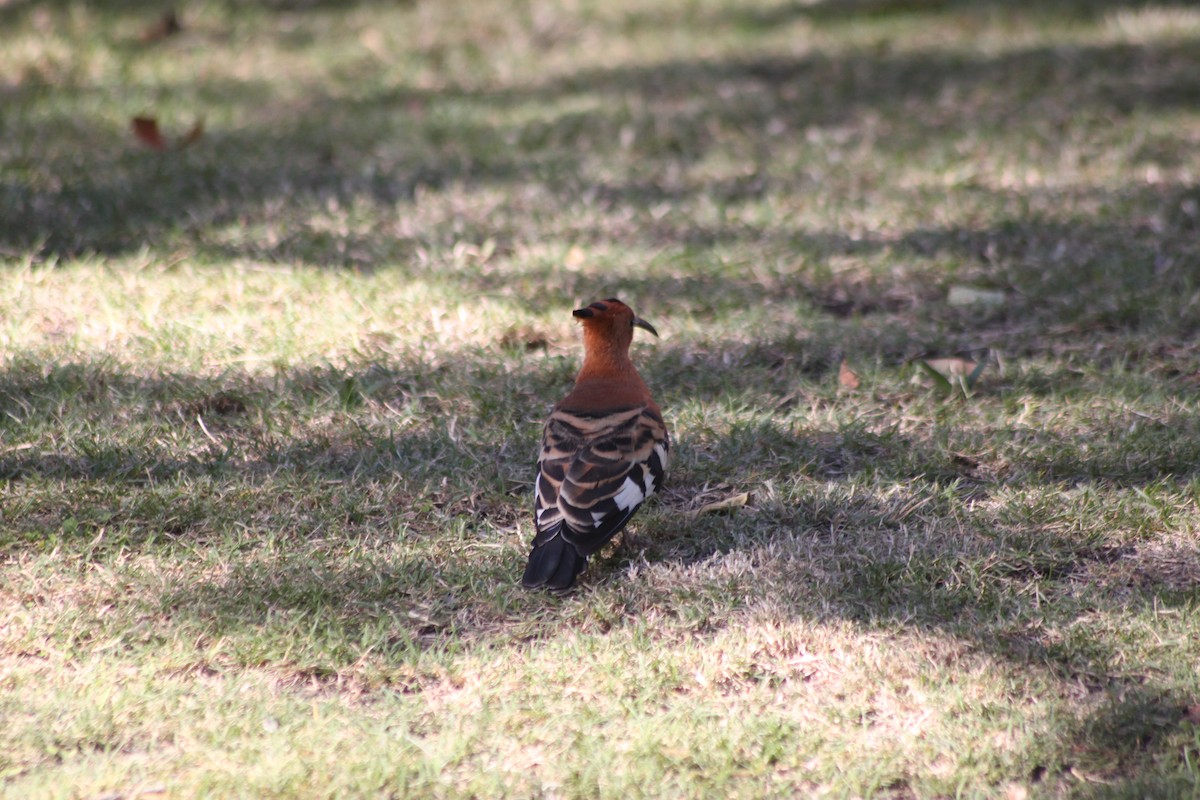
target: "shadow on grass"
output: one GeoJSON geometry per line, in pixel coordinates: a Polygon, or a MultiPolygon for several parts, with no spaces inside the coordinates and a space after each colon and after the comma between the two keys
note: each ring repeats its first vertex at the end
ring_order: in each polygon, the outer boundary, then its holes
{"type": "MultiPolygon", "coordinates": [[[[263,0],[255,5],[258,10],[270,12],[295,13],[318,11],[343,11],[355,5],[379,5],[378,0],[284,0],[263,0]]],[[[173,8],[174,4],[168,2],[148,3],[143,0],[98,0],[93,6],[109,14],[114,13],[151,23],[160,15],[173,8]]],[[[69,0],[9,0],[0,9],[0,22],[12,25],[22,23],[32,15],[48,9],[58,12],[69,11],[75,4],[69,0]]],[[[241,5],[235,2],[214,3],[235,8],[241,5]]],[[[414,0],[401,0],[401,5],[410,4],[414,0]]]]}
{"type": "MultiPolygon", "coordinates": [[[[90,253],[120,254],[165,242],[192,250],[200,262],[248,258],[336,267],[425,271],[414,254],[492,239],[501,253],[547,234],[526,214],[433,199],[452,191],[501,193],[592,213],[589,223],[568,235],[583,241],[692,252],[737,245],[749,261],[786,265],[772,277],[695,274],[690,265],[621,279],[621,291],[704,309],[720,303],[750,307],[806,302],[839,317],[869,318],[888,360],[907,358],[933,345],[964,348],[997,347],[1015,355],[1041,352],[1093,333],[1123,347],[1122,331],[1187,337],[1200,322],[1192,261],[1200,257],[1200,186],[1170,182],[1128,187],[1076,186],[1003,190],[969,183],[951,190],[1003,219],[992,225],[911,227],[898,233],[802,229],[792,225],[703,220],[689,210],[704,202],[735,210],[768,197],[799,198],[845,187],[839,178],[829,190],[820,176],[838,151],[861,146],[889,159],[998,135],[1053,153],[1064,125],[1081,116],[1114,117],[1188,107],[1200,97],[1200,76],[1191,42],[1153,47],[1126,45],[1068,49],[1046,48],[1000,56],[863,53],[668,63],[574,74],[535,86],[431,93],[402,88],[352,101],[315,87],[302,107],[273,104],[269,83],[207,85],[201,96],[237,98],[263,110],[261,125],[212,131],[196,150],[164,154],[138,151],[125,131],[39,112],[39,123],[15,116],[39,177],[0,186],[0,251],[54,260],[90,253]],[[749,173],[737,176],[682,179],[671,175],[720,148],[722,135],[744,142],[749,173]],[[946,308],[938,302],[952,282],[977,283],[1009,291],[1010,303],[993,312],[946,308]],[[591,110],[544,114],[539,122],[506,122],[505,111],[600,95],[608,99],[591,110]],[[857,261],[901,256],[914,261],[907,275],[880,277],[867,266],[833,271],[826,264],[842,256],[857,261]],[[308,223],[332,204],[357,219],[340,232],[308,223]],[[428,109],[414,121],[397,122],[395,110],[414,102],[428,109]],[[600,176],[588,163],[597,156],[628,166],[600,176]],[[848,143],[821,132],[847,125],[848,143]],[[629,153],[619,147],[624,129],[634,132],[629,153]],[[771,137],[771,124],[783,124],[788,136],[771,137]],[[948,90],[963,102],[943,102],[948,90]]],[[[517,290],[532,297],[552,284],[564,293],[589,294],[597,276],[542,267],[503,267],[490,272],[439,270],[437,277],[473,292],[517,290]]],[[[1149,135],[1138,157],[1148,166],[1166,162],[1188,144],[1149,135]]],[[[31,91],[16,106],[34,112],[50,101],[31,91]]]]}
{"type": "MultiPolygon", "coordinates": [[[[655,582],[665,594],[645,601],[613,585],[627,576],[596,577],[602,589],[627,595],[630,621],[650,614],[702,619],[697,636],[719,631],[726,623],[724,614],[688,613],[687,606],[724,605],[717,598],[745,598],[736,606],[771,609],[763,623],[781,617],[853,622],[866,630],[892,634],[915,629],[966,643],[969,652],[1013,667],[1025,675],[1050,677],[1059,696],[1039,699],[1065,701],[1079,716],[1058,722],[1052,742],[1034,744],[1019,762],[1028,764],[1028,781],[1073,796],[1092,796],[1101,788],[1115,797],[1143,789],[1156,797],[1188,797],[1200,778],[1184,759],[1194,748],[1196,695],[1171,657],[1144,661],[1130,653],[1143,650],[1149,635],[1141,619],[1190,615],[1200,603],[1200,549],[1163,546],[1154,535],[1118,544],[1095,531],[1070,532],[1074,518],[1062,507],[1090,502],[1080,497],[1022,511],[1011,506],[998,515],[985,496],[971,501],[975,487],[916,480],[885,492],[864,492],[849,485],[790,504],[768,501],[725,522],[713,517],[677,521],[668,515],[657,517],[649,563],[678,563],[678,588],[661,589],[670,579],[655,582]]],[[[1146,520],[1153,531],[1156,513],[1147,510],[1146,520]]]]}
{"type": "MultiPolygon", "coordinates": [[[[1086,465],[1033,462],[1000,479],[941,444],[912,437],[851,430],[789,432],[767,423],[758,431],[735,431],[717,443],[716,460],[745,458],[749,441],[756,451],[740,474],[718,496],[750,489],[766,498],[728,516],[694,516],[689,489],[677,483],[697,480],[695,459],[678,467],[664,501],[669,508],[652,518],[645,562],[669,566],[680,584],[661,578],[654,582],[662,594],[645,598],[623,588],[625,555],[596,563],[586,581],[626,597],[628,620],[660,615],[703,620],[695,635],[719,632],[727,623],[725,614],[687,611],[730,604],[747,611],[766,607],[773,616],[850,622],[884,634],[914,629],[951,637],[978,654],[1030,674],[1049,676],[1080,716],[1061,722],[1059,744],[1033,746],[1027,757],[1030,783],[1054,786],[1070,796],[1124,796],[1136,790],[1164,797],[1188,796],[1200,778],[1183,760],[1195,731],[1195,694],[1170,658],[1144,661],[1130,655],[1145,645],[1141,618],[1192,614],[1200,603],[1200,550],[1153,533],[1164,526],[1160,490],[1178,481],[1196,480],[1195,459],[1176,460],[1164,452],[1162,462],[1142,465],[1121,454],[1120,436],[1097,430],[1097,442],[1109,441],[1112,452],[1090,452],[1086,465]],[[770,485],[789,463],[813,482],[800,500],[786,503],[771,498],[770,485]],[[1063,490],[1022,503],[1012,493],[1058,483],[1063,490]],[[1111,520],[1124,534],[1079,526],[1079,519],[1111,520]],[[761,465],[777,464],[778,475],[761,465]]],[[[1046,443],[1051,452],[1067,445],[1046,443]]]]}
{"type": "Polygon", "coordinates": [[[1058,21],[1086,22],[1118,12],[1158,6],[1153,0],[1055,0],[1051,2],[990,0],[815,0],[803,0],[803,2],[785,2],[764,10],[758,9],[739,10],[730,14],[733,23],[757,27],[770,27],[801,19],[829,22],[850,21],[862,18],[909,17],[916,19],[946,13],[992,12],[1017,17],[1029,17],[1058,21]]]}
{"type": "MultiPolygon", "coordinates": [[[[948,53],[823,55],[683,61],[578,73],[531,86],[499,87],[491,91],[384,89],[364,100],[341,97],[317,85],[295,106],[273,102],[270,83],[220,81],[199,87],[202,101],[252,106],[262,122],[239,129],[211,129],[202,145],[188,152],[160,154],[138,151],[129,133],[101,120],[79,119],[71,105],[38,89],[16,90],[13,138],[26,142],[26,157],[13,160],[37,176],[4,185],[0,246],[7,253],[38,251],[40,258],[68,259],[89,252],[117,254],[179,240],[216,259],[240,255],[332,266],[368,267],[404,261],[414,247],[535,235],[538,231],[497,231],[485,217],[442,221],[409,242],[393,242],[396,218],[411,213],[415,196],[457,184],[550,192],[557,205],[591,199],[603,205],[644,211],[663,202],[685,205],[703,199],[734,206],[761,197],[769,188],[799,195],[829,190],[819,174],[843,148],[862,146],[889,158],[941,150],[978,137],[1018,138],[1037,148],[1056,150],[1064,127],[1079,117],[1127,118],[1136,112],[1192,108],[1200,97],[1193,41],[1176,44],[1039,48],[993,57],[948,53]],[[378,234],[359,242],[306,229],[305,221],[329,202],[369,207],[384,222],[378,234]],[[719,149],[728,138],[739,141],[754,175],[679,185],[671,174],[719,149]],[[281,220],[298,230],[277,243],[219,241],[224,225],[270,225],[281,220]],[[598,96],[606,99],[592,110],[560,112],[552,104],[598,96]],[[609,158],[625,175],[595,175],[588,161],[609,158]],[[807,142],[795,138],[840,126],[849,132],[807,142]],[[534,121],[510,119],[512,109],[530,109],[534,121]],[[633,132],[629,153],[621,149],[622,131],[633,132]],[[414,104],[425,109],[421,114],[397,115],[414,104]],[[781,137],[767,132],[780,126],[788,133],[781,137]]],[[[626,239],[678,242],[681,234],[640,221],[626,239]]],[[[1147,141],[1147,163],[1187,145],[1147,141]]],[[[696,231],[697,243],[725,233],[696,231]]]]}
{"type": "MultiPolygon", "coordinates": [[[[1186,784],[1176,749],[1193,702],[1151,665],[1126,666],[1117,633],[1087,633],[1097,612],[1119,619],[1152,608],[1184,615],[1196,607],[1200,552],[1155,550],[1155,537],[1117,543],[1093,531],[1070,532],[1070,522],[1081,514],[1107,515],[1085,480],[1038,507],[989,503],[996,495],[1089,470],[1131,491],[1159,484],[1177,467],[1194,477],[1194,461],[1168,452],[1152,463],[1130,463],[1115,432],[1097,431],[1098,450],[1073,451],[1079,463],[1031,462],[1003,478],[933,439],[857,428],[823,432],[763,421],[685,443],[663,506],[640,517],[649,562],[678,575],[679,587],[651,593],[623,574],[624,556],[597,558],[577,598],[558,600],[515,590],[524,541],[514,546],[512,530],[528,515],[528,475],[536,430],[508,439],[496,425],[464,424],[459,436],[429,420],[445,417],[442,409],[422,408],[425,423],[391,435],[367,413],[375,402],[399,403],[424,393],[419,369],[301,370],[270,380],[129,375],[109,366],[10,369],[0,382],[4,411],[36,416],[67,396],[102,413],[97,423],[125,427],[135,435],[64,453],[21,448],[0,456],[6,489],[4,557],[52,543],[69,551],[174,547],[219,552],[231,536],[242,543],[210,564],[215,574],[173,585],[157,598],[154,613],[193,634],[232,640],[232,656],[247,663],[285,659],[298,676],[325,681],[368,651],[399,664],[413,664],[424,652],[519,647],[562,630],[546,606],[564,611],[608,593],[625,611],[613,625],[633,624],[648,613],[688,613],[715,593],[729,611],[753,611],[758,600],[795,617],[851,622],[884,633],[908,628],[945,634],[998,661],[1053,677],[1087,712],[1067,723],[1069,747],[1031,752],[1030,770],[1044,781],[1065,780],[1073,768],[1107,781],[1170,791],[1186,784]],[[733,518],[689,516],[678,506],[710,478],[765,483],[799,476],[813,487],[791,503],[767,499],[733,518]],[[199,430],[172,445],[156,441],[194,414],[209,418],[209,435],[237,446],[220,448],[199,430]],[[300,416],[314,424],[270,432],[261,415],[300,416]],[[731,577],[722,565],[735,556],[757,561],[755,571],[731,577]],[[343,393],[347,379],[371,390],[357,401],[343,393]],[[197,448],[185,459],[177,454],[187,443],[197,448]]],[[[474,390],[505,396],[497,416],[526,414],[532,374],[501,390],[485,385],[474,390]]],[[[1155,529],[1157,509],[1122,509],[1124,529],[1155,529]]],[[[718,632],[731,617],[709,613],[697,636],[718,632]]],[[[404,691],[421,691],[421,680],[401,677],[404,691]]],[[[1044,443],[1050,452],[1071,446],[1058,440],[1044,443]]],[[[442,379],[464,389],[462,374],[442,379]]]]}
{"type": "MultiPolygon", "coordinates": [[[[1200,99],[1195,41],[1168,45],[1041,48],[1000,56],[878,52],[681,62],[588,72],[493,92],[390,90],[360,102],[314,88],[305,106],[265,108],[257,125],[210,132],[199,148],[167,156],[136,151],[126,132],[54,107],[39,91],[9,90],[37,180],[0,186],[0,252],[66,260],[90,252],[121,255],[164,240],[186,243],[201,259],[262,258],[329,266],[405,268],[416,249],[494,238],[504,247],[545,233],[518,220],[447,207],[405,232],[402,216],[416,214],[419,198],[458,187],[537,193],[632,222],[613,240],[641,246],[752,246],[754,254],[812,260],[897,253],[937,265],[895,287],[840,273],[726,281],[681,273],[622,280],[632,293],[699,309],[809,302],[830,312],[814,369],[827,371],[850,321],[911,326],[901,312],[923,307],[927,330],[958,324],[964,343],[1040,352],[1086,333],[1114,349],[1128,331],[1147,330],[1185,339],[1195,332],[1196,185],[1178,184],[1067,189],[1062,217],[1053,190],[960,189],[1010,210],[999,225],[911,227],[893,235],[702,222],[646,213],[661,205],[682,207],[708,200],[732,209],[777,193],[799,196],[822,189],[819,173],[836,149],[860,145],[891,159],[912,149],[925,154],[974,137],[1015,137],[1051,152],[1071,119],[1188,110],[1200,99]],[[1018,300],[990,315],[929,307],[950,275],[1012,291],[1018,300]],[[680,181],[671,172],[699,162],[731,130],[743,138],[751,174],[680,181]],[[328,233],[303,224],[332,200],[383,224],[368,232],[328,233]],[[536,123],[488,121],[510,110],[602,95],[595,111],[547,114],[536,123]],[[789,163],[771,157],[773,123],[795,141],[811,130],[816,144],[795,144],[789,163]],[[593,175],[587,157],[629,159],[627,174],[593,175]],[[426,117],[401,126],[392,114],[407,103],[423,104],[426,117]],[[255,226],[294,228],[276,239],[257,236],[255,226]],[[455,103],[469,107],[459,118],[436,112],[455,103]],[[618,147],[624,129],[632,131],[629,154],[618,147]],[[821,140],[842,125],[847,141],[821,140]],[[246,236],[227,238],[225,227],[250,229],[246,236]]],[[[473,460],[446,427],[422,427],[390,437],[378,428],[359,430],[338,402],[345,375],[291,376],[292,400],[347,418],[303,433],[248,419],[256,410],[292,411],[267,399],[277,384],[229,388],[186,376],[157,383],[121,373],[70,378],[5,376],[3,412],[53,414],[53,397],[96,403],[111,425],[143,426],[118,410],[122,397],[150,397],[137,411],[180,421],[207,416],[212,426],[170,439],[175,422],[145,424],[145,437],[77,437],[74,450],[6,449],[0,456],[6,496],[22,483],[52,486],[4,514],[20,531],[3,549],[33,547],[47,530],[83,545],[106,526],[184,540],[249,524],[300,543],[294,554],[238,565],[220,582],[188,587],[162,599],[164,613],[202,625],[261,625],[273,613],[330,628],[329,641],[378,638],[401,658],[430,646],[502,646],[543,598],[505,599],[518,565],[508,543],[472,538],[471,520],[510,526],[517,512],[504,476],[525,472],[532,457],[509,450],[500,431],[474,427],[472,447],[503,455],[494,462],[473,460]],[[411,521],[428,530],[459,525],[447,548],[338,571],[320,564],[356,533],[396,532],[411,521]]],[[[1093,650],[1056,643],[1035,621],[1068,630],[1096,612],[1155,607],[1190,614],[1197,602],[1195,583],[1177,583],[1140,543],[1116,546],[1066,534],[1051,508],[1004,520],[961,499],[1051,481],[1143,489],[1168,477],[1195,478],[1194,422],[1182,416],[1144,425],[1134,442],[1127,426],[1096,429],[1088,452],[1037,432],[1041,446],[1013,477],[988,477],[944,447],[910,437],[759,427],[712,436],[717,462],[763,471],[760,458],[823,482],[852,482],[866,473],[911,486],[904,498],[855,493],[764,508],[752,524],[656,520],[663,536],[653,547],[667,564],[718,566],[720,555],[803,541],[837,586],[827,595],[805,591],[802,573],[741,587],[800,617],[845,619],[885,631],[908,626],[945,633],[1023,669],[1044,671],[1106,701],[1071,725],[1072,748],[1031,765],[1052,776],[1111,757],[1118,784],[1165,792],[1183,784],[1177,771],[1154,776],[1152,761],[1176,767],[1187,698],[1158,676],[1127,671],[1112,637],[1095,636],[1093,650]],[[1051,607],[1032,615],[1029,603],[1040,594],[1051,607]]],[[[788,5],[773,13],[829,21],[848,13],[906,13],[914,4],[870,3],[788,5]]],[[[550,272],[455,276],[473,291],[545,283],[550,272]]],[[[266,101],[272,86],[248,82],[205,89],[248,105],[266,101]]],[[[899,361],[915,341],[912,335],[879,338],[858,353],[899,361]]],[[[1038,8],[1087,18],[1134,4],[1047,3],[1038,8]]],[[[1140,157],[1148,168],[1188,146],[1182,138],[1147,142],[1140,157]]],[[[798,340],[782,338],[749,352],[750,367],[796,348],[798,340]]],[[[684,486],[704,483],[702,467],[686,463],[674,476],[684,486]]],[[[427,378],[398,369],[383,386],[420,385],[427,378]]],[[[731,387],[715,381],[700,391],[718,399],[731,387]]],[[[525,398],[515,394],[494,418],[516,411],[525,398]]],[[[337,652],[326,663],[353,663],[356,652],[337,652]]],[[[680,598],[642,601],[669,612],[680,598]]],[[[665,351],[652,357],[663,366],[680,354],[665,351]]],[[[999,3],[945,7],[995,10],[999,3]]]]}
{"type": "Polygon", "coordinates": [[[0,373],[0,436],[13,443],[18,433],[25,441],[0,448],[2,490],[0,552],[43,548],[50,542],[75,546],[108,532],[105,548],[139,547],[148,542],[192,547],[209,543],[240,529],[285,530],[302,539],[328,529],[361,532],[435,524],[469,516],[478,524],[508,525],[513,518],[511,493],[525,480],[534,449],[535,427],[523,425],[520,409],[526,387],[466,387],[462,376],[415,364],[392,367],[373,362],[356,371],[327,368],[297,369],[276,376],[139,374],[112,363],[43,366],[23,361],[0,373]],[[508,424],[485,426],[469,415],[500,402],[512,407],[508,424]],[[440,382],[450,380],[456,391],[446,394],[440,382]]]}

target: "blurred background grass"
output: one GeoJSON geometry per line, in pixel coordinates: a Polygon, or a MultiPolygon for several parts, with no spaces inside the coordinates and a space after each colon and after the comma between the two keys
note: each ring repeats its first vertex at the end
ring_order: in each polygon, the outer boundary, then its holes
{"type": "Polygon", "coordinates": [[[771,2],[190,3],[176,7],[179,32],[153,35],[165,6],[11,1],[1,4],[0,281],[0,778],[12,796],[327,795],[1193,797],[1197,783],[1196,489],[1200,187],[1200,13],[1191,3],[771,2]],[[531,467],[541,420],[579,364],[571,307],[621,295],[665,335],[634,350],[674,429],[677,455],[667,493],[639,516],[637,544],[595,563],[581,592],[563,601],[520,592],[515,583],[529,536],[531,467]],[[988,355],[971,397],[945,401],[911,370],[911,358],[988,355]],[[154,152],[131,132],[132,117],[152,116],[172,143],[203,120],[203,136],[186,148],[154,152]],[[696,515],[705,502],[751,493],[740,512],[696,515]],[[951,290],[996,299],[952,304],[951,290]],[[860,385],[838,382],[843,359],[860,385]]]}

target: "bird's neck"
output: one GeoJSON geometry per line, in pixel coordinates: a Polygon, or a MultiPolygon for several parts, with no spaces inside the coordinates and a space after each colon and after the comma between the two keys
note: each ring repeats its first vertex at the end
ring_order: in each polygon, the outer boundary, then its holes
{"type": "Polygon", "coordinates": [[[628,355],[628,345],[596,337],[593,341],[585,339],[585,358],[575,383],[575,388],[567,400],[591,403],[601,401],[623,405],[644,402],[649,398],[649,391],[628,355]]]}
{"type": "Polygon", "coordinates": [[[623,335],[608,328],[602,328],[595,326],[585,326],[583,338],[584,350],[584,360],[580,374],[580,378],[590,376],[603,377],[610,380],[618,380],[630,373],[637,374],[629,355],[632,335],[623,335]]]}
{"type": "Polygon", "coordinates": [[[601,340],[596,342],[589,342],[585,352],[585,358],[577,379],[584,379],[592,377],[609,380],[619,380],[630,374],[637,374],[628,353],[627,347],[620,347],[612,343],[601,340]]]}

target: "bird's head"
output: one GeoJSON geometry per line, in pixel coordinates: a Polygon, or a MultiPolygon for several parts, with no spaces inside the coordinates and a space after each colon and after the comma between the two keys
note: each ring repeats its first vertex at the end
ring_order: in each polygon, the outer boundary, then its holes
{"type": "Polygon", "coordinates": [[[632,340],[633,328],[638,327],[658,337],[657,331],[651,324],[636,316],[632,309],[615,297],[595,302],[583,308],[574,310],[573,315],[583,324],[587,338],[594,336],[627,347],[632,340]]]}

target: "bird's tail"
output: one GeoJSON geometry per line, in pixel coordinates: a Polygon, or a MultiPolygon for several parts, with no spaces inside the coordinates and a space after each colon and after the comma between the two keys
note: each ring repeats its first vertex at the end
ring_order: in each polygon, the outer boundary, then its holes
{"type": "Polygon", "coordinates": [[[575,547],[564,539],[563,535],[556,535],[541,543],[535,543],[529,557],[522,581],[523,586],[527,588],[543,587],[559,591],[569,589],[574,583],[576,578],[586,565],[587,557],[578,553],[575,547]]]}

